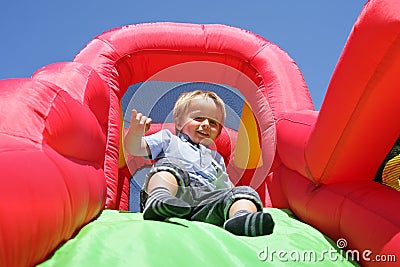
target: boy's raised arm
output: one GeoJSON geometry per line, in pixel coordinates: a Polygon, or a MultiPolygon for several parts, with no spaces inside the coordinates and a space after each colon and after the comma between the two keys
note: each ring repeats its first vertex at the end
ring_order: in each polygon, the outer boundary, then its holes
{"type": "Polygon", "coordinates": [[[152,119],[139,113],[134,109],[132,111],[132,115],[129,129],[124,141],[125,149],[127,152],[134,156],[150,156],[150,152],[147,144],[143,137],[146,132],[148,131],[152,121],[152,119]]]}

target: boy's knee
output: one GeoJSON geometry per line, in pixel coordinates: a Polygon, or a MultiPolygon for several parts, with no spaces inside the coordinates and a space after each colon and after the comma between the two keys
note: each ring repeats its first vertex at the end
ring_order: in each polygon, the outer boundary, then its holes
{"type": "Polygon", "coordinates": [[[236,201],[241,199],[245,199],[250,201],[254,203],[254,204],[257,208],[258,211],[262,211],[263,207],[263,205],[258,193],[252,188],[248,186],[239,186],[232,188],[232,194],[235,202],[236,201]]]}
{"type": "Polygon", "coordinates": [[[147,190],[149,193],[154,189],[160,187],[162,187],[168,189],[172,195],[176,195],[176,194],[178,190],[178,182],[175,176],[171,173],[167,171],[161,171],[154,173],[149,179],[147,186],[147,190]]]}
{"type": "Polygon", "coordinates": [[[162,159],[157,161],[150,170],[146,177],[145,185],[144,185],[143,189],[148,192],[151,192],[152,189],[159,187],[164,187],[170,190],[173,195],[179,196],[185,192],[185,188],[189,186],[190,181],[189,174],[183,169],[179,166],[175,164],[168,159],[162,159]]]}

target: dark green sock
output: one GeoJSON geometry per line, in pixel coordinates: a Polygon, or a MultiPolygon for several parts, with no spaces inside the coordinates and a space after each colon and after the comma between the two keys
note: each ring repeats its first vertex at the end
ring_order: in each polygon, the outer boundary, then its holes
{"type": "Polygon", "coordinates": [[[223,227],[228,231],[236,235],[245,236],[257,236],[268,235],[272,233],[275,224],[270,214],[262,212],[251,213],[246,210],[241,210],[236,212],[232,217],[225,222],[223,227]]]}
{"type": "Polygon", "coordinates": [[[147,199],[143,213],[143,218],[146,220],[157,220],[161,221],[171,217],[176,217],[181,218],[189,214],[191,209],[190,205],[184,201],[173,196],[171,194],[167,189],[162,187],[157,188],[153,189],[149,196],[149,198],[147,199]]]}

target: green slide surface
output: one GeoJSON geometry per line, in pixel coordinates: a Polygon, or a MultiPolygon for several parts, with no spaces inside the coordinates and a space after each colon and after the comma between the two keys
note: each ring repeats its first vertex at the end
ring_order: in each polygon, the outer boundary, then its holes
{"type": "Polygon", "coordinates": [[[272,214],[276,224],[273,235],[257,237],[243,237],[233,235],[219,227],[201,222],[195,222],[173,218],[166,222],[150,221],[144,221],[141,213],[133,213],[111,210],[104,210],[98,218],[81,229],[75,237],[65,243],[47,260],[38,266],[40,267],[55,266],[109,266],[113,267],[120,266],[187,266],[191,267],[204,266],[304,266],[357,266],[354,262],[346,260],[346,254],[336,247],[335,243],[314,228],[296,219],[290,211],[272,208],[267,210],[272,214]]]}

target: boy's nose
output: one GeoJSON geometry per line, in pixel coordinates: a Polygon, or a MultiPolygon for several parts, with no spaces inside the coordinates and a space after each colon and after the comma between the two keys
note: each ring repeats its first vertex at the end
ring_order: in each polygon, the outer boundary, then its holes
{"type": "Polygon", "coordinates": [[[205,127],[203,126],[208,126],[209,128],[210,124],[208,119],[204,119],[201,123],[202,126],[205,127]]]}

